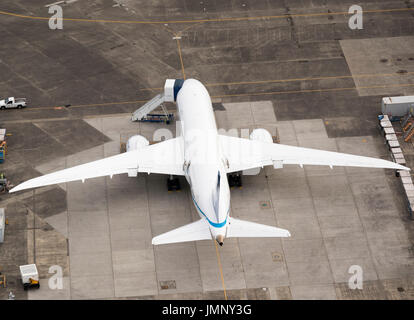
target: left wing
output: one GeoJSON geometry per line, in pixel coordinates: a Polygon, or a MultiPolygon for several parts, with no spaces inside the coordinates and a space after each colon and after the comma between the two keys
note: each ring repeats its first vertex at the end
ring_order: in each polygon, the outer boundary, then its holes
{"type": "Polygon", "coordinates": [[[184,175],[183,168],[183,147],[182,136],[174,139],[170,139],[156,144],[143,147],[137,150],[127,152],[99,160],[80,165],[31,179],[18,185],[9,191],[10,193],[26,189],[79,180],[83,181],[87,179],[104,176],[110,176],[118,174],[128,173],[133,175],[139,172],[180,175],[184,175]]]}
{"type": "Polygon", "coordinates": [[[410,170],[409,168],[390,161],[374,158],[321,150],[291,146],[255,140],[251,140],[229,136],[219,135],[219,140],[224,154],[228,161],[228,173],[246,170],[269,165],[273,165],[276,168],[281,167],[285,164],[310,165],[343,166],[385,168],[403,170],[410,170]]]}

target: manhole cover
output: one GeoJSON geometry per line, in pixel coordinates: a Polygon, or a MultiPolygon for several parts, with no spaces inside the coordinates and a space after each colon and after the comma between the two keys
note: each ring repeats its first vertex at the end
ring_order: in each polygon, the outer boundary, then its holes
{"type": "Polygon", "coordinates": [[[176,284],[175,280],[170,280],[166,281],[160,281],[160,286],[162,290],[172,289],[176,289],[176,284]]]}
{"type": "Polygon", "coordinates": [[[272,252],[272,260],[275,262],[281,262],[283,261],[283,257],[281,253],[276,252],[272,252]]]}
{"type": "Polygon", "coordinates": [[[260,201],[259,204],[261,209],[267,209],[271,208],[271,206],[270,201],[260,201]]]}

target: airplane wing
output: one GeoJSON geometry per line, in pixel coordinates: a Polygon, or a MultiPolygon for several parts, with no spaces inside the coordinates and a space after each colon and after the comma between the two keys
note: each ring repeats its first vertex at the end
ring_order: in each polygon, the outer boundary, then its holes
{"type": "Polygon", "coordinates": [[[184,175],[183,166],[183,145],[182,136],[174,139],[170,139],[159,143],[143,147],[137,150],[127,152],[99,160],[80,165],[31,179],[18,185],[9,191],[10,193],[26,189],[55,184],[79,180],[83,181],[87,179],[104,176],[110,176],[118,174],[129,173],[133,174],[139,172],[179,175],[184,175]]]}
{"type": "Polygon", "coordinates": [[[403,170],[409,170],[411,169],[390,161],[369,157],[360,156],[342,153],[292,146],[246,139],[228,136],[219,135],[219,139],[224,153],[228,161],[228,173],[246,170],[269,165],[274,165],[275,168],[281,167],[286,164],[309,165],[346,166],[361,167],[384,168],[403,170]]]}

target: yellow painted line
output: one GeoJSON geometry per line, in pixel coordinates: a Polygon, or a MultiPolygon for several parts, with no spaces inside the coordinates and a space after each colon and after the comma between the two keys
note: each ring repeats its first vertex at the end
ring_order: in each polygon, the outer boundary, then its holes
{"type": "MultiPolygon", "coordinates": [[[[179,32],[180,35],[184,32],[188,30],[189,30],[189,29],[194,27],[194,25],[189,25],[191,26],[188,26],[182,30],[180,31],[179,32]]],[[[203,22],[199,22],[199,24],[205,23],[203,22]]]]}
{"type": "Polygon", "coordinates": [[[185,71],[183,61],[182,54],[181,50],[180,41],[179,39],[176,39],[178,51],[181,65],[181,69],[184,81],[186,78],[185,71]]]}
{"type": "Polygon", "coordinates": [[[147,100],[135,100],[133,101],[113,102],[104,103],[94,104],[75,105],[68,107],[71,108],[87,107],[96,106],[104,106],[118,104],[128,104],[143,103],[149,101],[147,100]]]}
{"type": "MultiPolygon", "coordinates": [[[[410,83],[406,84],[402,84],[380,85],[366,86],[352,87],[338,88],[316,89],[299,90],[285,91],[260,92],[233,94],[211,96],[211,98],[237,97],[246,96],[274,95],[287,94],[302,93],[323,92],[342,91],[364,89],[386,88],[405,87],[414,87],[414,83],[410,83]]],[[[65,109],[87,107],[99,106],[118,105],[129,104],[144,103],[149,100],[137,100],[135,101],[129,101],[113,102],[92,104],[76,105],[71,106],[67,108],[57,106],[45,107],[26,108],[21,110],[23,112],[32,110],[45,109],[57,109],[55,108],[65,109]]]]}
{"type": "Polygon", "coordinates": [[[386,85],[364,86],[355,87],[341,88],[319,89],[298,90],[286,91],[263,92],[232,94],[212,96],[212,98],[236,97],[247,96],[273,95],[287,94],[300,93],[323,92],[340,91],[352,90],[365,89],[386,88],[399,87],[414,87],[413,83],[408,84],[404,84],[386,85]]]}
{"type": "Polygon", "coordinates": [[[148,101],[149,100],[137,100],[133,101],[127,101],[117,102],[99,103],[93,104],[73,105],[69,106],[71,107],[54,106],[36,107],[32,109],[30,108],[21,109],[27,111],[33,110],[44,109],[58,109],[56,110],[63,109],[68,109],[75,108],[88,107],[101,106],[118,105],[133,104],[140,103],[144,103],[148,101]]]}
{"type": "Polygon", "coordinates": [[[138,89],[141,91],[151,91],[164,89],[161,87],[151,87],[153,88],[148,88],[138,89]]]}
{"type": "MultiPolygon", "coordinates": [[[[317,77],[300,78],[280,79],[263,80],[251,81],[228,82],[208,83],[204,85],[207,87],[228,86],[235,85],[243,85],[260,84],[277,83],[281,83],[303,81],[330,80],[334,79],[369,78],[383,77],[394,76],[401,76],[410,75],[414,74],[413,72],[400,73],[402,74],[394,73],[367,74],[348,75],[317,77]]],[[[141,91],[147,91],[160,90],[164,88],[159,87],[154,88],[145,88],[139,90],[141,91]]]]}
{"type": "Polygon", "coordinates": [[[338,79],[367,78],[374,77],[401,76],[405,75],[414,74],[414,72],[409,72],[401,74],[394,73],[372,74],[349,75],[337,76],[314,77],[312,78],[294,78],[290,79],[270,80],[246,81],[237,82],[223,83],[214,83],[208,84],[205,86],[213,87],[217,86],[234,85],[244,85],[257,84],[278,83],[291,82],[304,81],[327,80],[338,79]]]}
{"type": "MultiPolygon", "coordinates": [[[[132,20],[117,20],[95,19],[69,18],[62,18],[63,21],[88,22],[106,23],[129,24],[180,24],[191,23],[214,22],[243,21],[271,19],[279,19],[289,17],[314,17],[321,16],[344,15],[350,15],[347,11],[345,12],[329,12],[315,13],[293,14],[272,15],[266,16],[242,17],[215,18],[207,19],[181,20],[149,21],[151,20],[140,20],[136,21],[132,20]]],[[[28,19],[39,20],[49,20],[51,17],[43,17],[31,16],[4,11],[0,11],[1,15],[11,16],[28,19]]],[[[365,10],[363,12],[364,14],[369,13],[380,13],[401,12],[414,10],[414,8],[396,8],[392,9],[365,10]]]]}
{"type": "Polygon", "coordinates": [[[221,262],[220,256],[218,248],[217,243],[214,239],[213,242],[214,242],[216,251],[218,264],[219,268],[220,277],[221,277],[222,284],[224,295],[225,300],[228,300],[227,295],[227,294],[224,281],[223,272],[221,262]]]}

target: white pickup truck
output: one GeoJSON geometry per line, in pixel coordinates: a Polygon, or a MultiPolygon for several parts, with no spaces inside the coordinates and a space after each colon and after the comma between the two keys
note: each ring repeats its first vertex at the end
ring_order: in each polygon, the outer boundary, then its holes
{"type": "Polygon", "coordinates": [[[5,98],[7,99],[0,100],[0,109],[13,108],[21,108],[26,107],[26,99],[24,98],[20,98],[8,97],[10,98],[5,98]]]}

